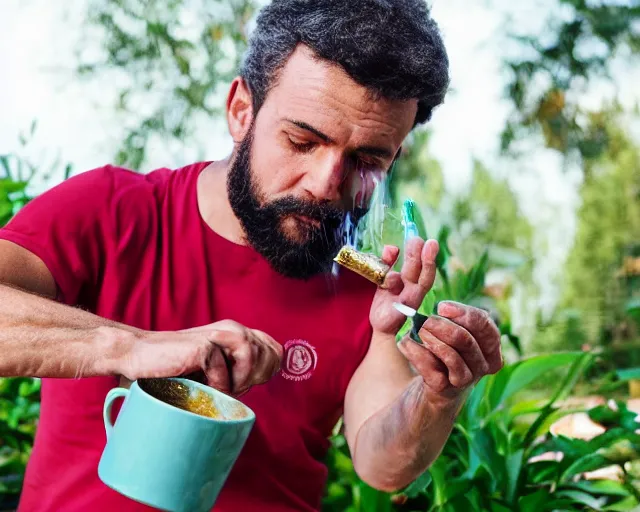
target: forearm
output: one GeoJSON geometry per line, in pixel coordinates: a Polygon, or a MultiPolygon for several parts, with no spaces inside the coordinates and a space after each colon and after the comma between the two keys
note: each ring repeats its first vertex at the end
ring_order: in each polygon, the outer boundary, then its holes
{"type": "Polygon", "coordinates": [[[16,376],[73,378],[116,374],[118,363],[130,341],[138,335],[138,330],[97,316],[82,310],[64,305],[51,300],[0,284],[0,376],[16,376]]]}
{"type": "Polygon", "coordinates": [[[400,396],[368,419],[359,429],[355,443],[353,457],[355,469],[359,476],[373,487],[390,492],[403,488],[425,471],[439,455],[451,432],[457,414],[463,402],[463,396],[450,400],[433,400],[421,377],[415,377],[400,396]]]}

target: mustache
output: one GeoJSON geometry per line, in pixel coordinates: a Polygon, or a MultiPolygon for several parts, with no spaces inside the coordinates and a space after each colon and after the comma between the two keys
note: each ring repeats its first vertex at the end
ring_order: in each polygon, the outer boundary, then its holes
{"type": "Polygon", "coordinates": [[[269,203],[268,208],[280,217],[291,215],[301,215],[325,223],[338,224],[342,222],[347,214],[349,213],[360,218],[365,212],[348,212],[341,208],[333,204],[326,202],[316,202],[304,200],[290,196],[288,197],[280,198],[269,203]]]}

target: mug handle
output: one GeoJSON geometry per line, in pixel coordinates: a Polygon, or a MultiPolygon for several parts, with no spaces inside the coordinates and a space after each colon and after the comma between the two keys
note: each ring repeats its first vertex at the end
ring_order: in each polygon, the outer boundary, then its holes
{"type": "Polygon", "coordinates": [[[111,413],[113,405],[113,401],[117,398],[124,397],[126,398],[129,394],[130,390],[125,388],[117,387],[110,390],[106,396],[104,405],[103,410],[103,416],[107,439],[108,440],[113,430],[114,426],[111,420],[111,413]]]}

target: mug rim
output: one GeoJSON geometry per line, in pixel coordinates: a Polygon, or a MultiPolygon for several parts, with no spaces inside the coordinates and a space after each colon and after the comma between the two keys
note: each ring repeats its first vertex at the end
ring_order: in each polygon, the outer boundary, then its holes
{"type": "Polygon", "coordinates": [[[177,381],[189,386],[195,386],[207,393],[218,394],[223,395],[224,398],[241,405],[248,412],[247,416],[240,418],[222,419],[203,416],[169,404],[159,399],[148,393],[139,385],[138,381],[143,379],[138,379],[132,382],[131,387],[136,386],[138,390],[144,394],[144,396],[161,405],[174,411],[186,414],[200,420],[217,423],[232,424],[244,424],[255,420],[255,414],[253,410],[245,404],[234,398],[214,388],[192,380],[176,377],[167,377],[162,379],[177,381]]]}

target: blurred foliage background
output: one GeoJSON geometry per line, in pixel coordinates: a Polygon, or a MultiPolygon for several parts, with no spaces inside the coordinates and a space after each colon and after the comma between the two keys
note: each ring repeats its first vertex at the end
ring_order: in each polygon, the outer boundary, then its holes
{"type": "MultiPolygon", "coordinates": [[[[407,196],[417,202],[422,233],[441,240],[438,283],[421,308],[429,313],[435,301],[449,297],[489,309],[503,332],[506,367],[500,374],[483,379],[471,395],[442,454],[432,468],[403,492],[390,495],[368,488],[355,474],[338,424],[328,460],[330,475],[323,508],[336,511],[439,510],[633,510],[640,506],[638,414],[640,391],[640,148],[637,134],[638,112],[613,98],[594,106],[583,101],[593,84],[611,83],[615,91],[614,64],[637,68],[640,49],[640,6],[637,1],[553,0],[548,8],[535,14],[546,19],[543,33],[527,33],[505,19],[504,92],[510,109],[499,142],[499,160],[509,175],[476,159],[468,186],[454,191],[447,187],[442,165],[433,155],[431,128],[421,128],[411,135],[387,185],[394,203],[384,212],[383,230],[365,242],[372,251],[383,242],[402,243],[398,206],[407,196]],[[511,174],[525,173],[524,163],[542,151],[554,151],[568,172],[580,173],[574,189],[579,199],[570,249],[559,280],[557,299],[550,311],[539,306],[540,282],[538,269],[547,252],[540,249],[539,229],[524,212],[511,174]]],[[[112,105],[125,131],[111,161],[145,173],[153,146],[190,147],[206,160],[208,147],[198,137],[200,127],[222,120],[226,90],[237,69],[259,2],[251,0],[110,0],[85,0],[82,39],[78,42],[72,79],[80,83],[105,81],[115,85],[112,105]]],[[[29,379],[0,379],[0,510],[14,510],[38,421],[39,381],[29,379]]],[[[0,159],[0,224],[4,224],[40,189],[57,183],[74,173],[73,163],[60,158],[33,163],[28,147],[38,128],[36,119],[0,159]]]]}

